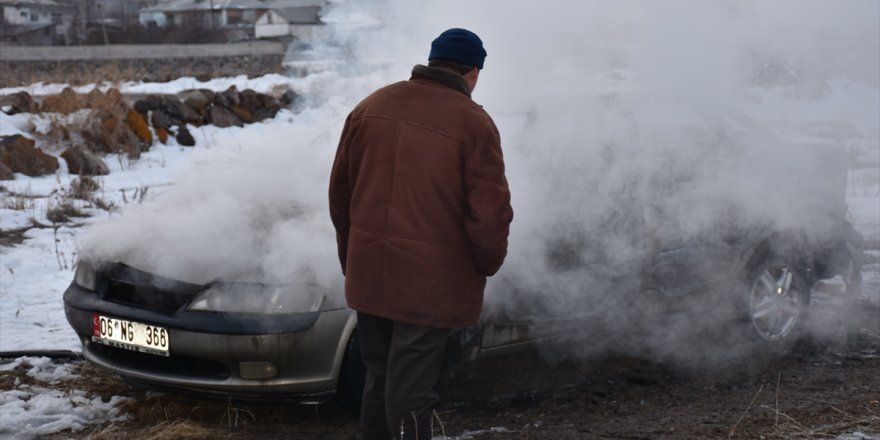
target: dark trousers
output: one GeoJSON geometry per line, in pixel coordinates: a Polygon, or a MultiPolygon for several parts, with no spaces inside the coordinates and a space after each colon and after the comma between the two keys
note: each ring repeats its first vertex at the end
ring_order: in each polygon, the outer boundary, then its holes
{"type": "Polygon", "coordinates": [[[428,440],[432,438],[432,417],[433,407],[440,398],[435,389],[443,367],[443,357],[449,330],[410,325],[358,312],[358,331],[363,361],[366,371],[366,377],[361,414],[363,440],[415,439],[428,440]]]}

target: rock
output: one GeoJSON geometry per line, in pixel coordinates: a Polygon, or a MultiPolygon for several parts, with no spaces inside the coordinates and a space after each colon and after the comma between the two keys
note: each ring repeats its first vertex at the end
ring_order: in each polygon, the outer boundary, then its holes
{"type": "Polygon", "coordinates": [[[210,121],[217,127],[243,126],[242,121],[236,115],[226,108],[218,106],[213,106],[209,111],[210,121]]]}
{"type": "Polygon", "coordinates": [[[204,124],[204,118],[201,114],[191,107],[185,103],[182,104],[183,123],[191,124],[199,126],[204,124]]]}
{"type": "Polygon", "coordinates": [[[213,102],[214,106],[218,106],[226,108],[230,105],[229,99],[223,94],[219,93],[214,95],[213,102]]]}
{"type": "Polygon", "coordinates": [[[60,156],[67,162],[69,173],[90,176],[101,175],[105,175],[109,174],[109,168],[103,160],[83,146],[77,146],[66,149],[60,156]]]}
{"type": "Polygon", "coordinates": [[[129,107],[123,96],[119,90],[115,88],[110,88],[104,95],[103,101],[98,105],[91,109],[108,112],[121,115],[126,114],[129,109],[129,107]]]}
{"type": "Polygon", "coordinates": [[[280,111],[282,107],[281,103],[270,95],[262,94],[258,94],[260,101],[260,105],[258,109],[252,113],[255,121],[262,121],[262,120],[274,118],[276,114],[280,111]]]}
{"type": "Polygon", "coordinates": [[[143,99],[139,100],[135,102],[134,107],[137,111],[146,116],[150,111],[155,111],[160,109],[162,102],[162,98],[156,95],[149,95],[143,99]]]}
{"type": "Polygon", "coordinates": [[[276,99],[269,95],[261,95],[262,107],[267,109],[270,113],[273,118],[284,106],[276,99]]]}
{"type": "Polygon", "coordinates": [[[138,157],[141,151],[144,151],[150,147],[144,144],[134,133],[123,120],[114,114],[110,113],[105,113],[93,119],[92,125],[87,130],[82,133],[83,139],[91,143],[90,147],[94,152],[113,153],[124,153],[133,158],[138,157]]]}
{"type": "Polygon", "coordinates": [[[241,121],[247,124],[255,123],[255,119],[251,112],[242,106],[234,105],[229,106],[229,110],[237,116],[241,121]]]}
{"type": "Polygon", "coordinates": [[[214,98],[214,94],[212,91],[205,89],[196,89],[182,92],[179,95],[183,102],[201,114],[205,114],[208,106],[212,104],[214,98]]]}
{"type": "Polygon", "coordinates": [[[150,109],[148,108],[148,104],[143,100],[138,100],[133,104],[133,108],[145,117],[149,115],[150,109]]]}
{"type": "Polygon", "coordinates": [[[168,128],[172,126],[172,121],[170,117],[164,112],[160,110],[157,110],[152,112],[150,121],[153,127],[160,128],[168,128]]]}
{"type": "Polygon", "coordinates": [[[41,110],[43,112],[69,114],[74,112],[84,107],[85,102],[81,102],[80,98],[72,88],[66,86],[59,95],[51,95],[44,98],[42,103],[41,110]]]}
{"type": "Polygon", "coordinates": [[[123,102],[124,98],[120,91],[116,88],[109,88],[105,94],[106,99],[111,102],[123,102]]]}
{"type": "Polygon", "coordinates": [[[104,101],[105,97],[104,93],[99,90],[96,86],[87,94],[85,99],[87,104],[87,108],[97,108],[104,101]]]}
{"type": "Polygon", "coordinates": [[[259,122],[264,120],[273,118],[275,116],[270,111],[265,108],[259,108],[253,113],[253,117],[255,121],[259,122]]]}
{"type": "Polygon", "coordinates": [[[9,107],[9,109],[5,112],[10,115],[21,113],[34,113],[38,112],[39,108],[37,104],[27,92],[22,91],[0,98],[0,107],[9,107]]]}
{"type": "Polygon", "coordinates": [[[159,128],[155,128],[156,135],[159,141],[163,144],[167,144],[169,133],[167,129],[162,127],[157,127],[159,128]]]}
{"type": "Polygon", "coordinates": [[[254,113],[258,109],[263,106],[263,101],[258,93],[250,89],[246,89],[240,93],[240,106],[245,109],[250,113],[254,113]]]}
{"type": "Polygon", "coordinates": [[[149,128],[149,126],[142,114],[134,110],[129,110],[127,115],[126,122],[131,131],[139,138],[142,143],[148,147],[152,145],[153,141],[152,134],[149,128]]]}
{"type": "Polygon", "coordinates": [[[43,139],[43,140],[51,144],[66,144],[70,142],[71,138],[71,127],[65,124],[55,123],[50,125],[43,139]]]}
{"type": "Polygon", "coordinates": [[[236,87],[237,86],[232,85],[226,90],[221,93],[226,99],[230,105],[241,105],[240,99],[240,95],[236,87]]]}
{"type": "Polygon", "coordinates": [[[15,178],[14,174],[10,168],[4,164],[0,162],[0,180],[14,180],[15,178]]]}
{"type": "Polygon", "coordinates": [[[54,173],[58,168],[58,160],[54,157],[43,152],[39,149],[35,147],[35,142],[32,140],[20,135],[0,136],[0,163],[2,163],[14,173],[21,173],[33,177],[54,173]]]}
{"type": "Polygon", "coordinates": [[[282,106],[287,107],[291,105],[295,100],[297,96],[295,92],[292,90],[288,89],[280,98],[280,102],[282,106]]]}
{"type": "Polygon", "coordinates": [[[187,126],[180,126],[176,138],[177,142],[182,146],[188,146],[190,147],[195,146],[195,139],[186,127],[187,126]]]}
{"type": "Polygon", "coordinates": [[[162,101],[161,109],[170,116],[172,120],[183,121],[184,117],[183,103],[179,100],[175,98],[171,97],[165,97],[162,101]]]}

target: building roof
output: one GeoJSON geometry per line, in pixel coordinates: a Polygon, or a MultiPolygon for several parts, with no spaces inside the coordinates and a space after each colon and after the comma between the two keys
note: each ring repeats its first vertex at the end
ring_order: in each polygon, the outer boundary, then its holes
{"type": "Polygon", "coordinates": [[[169,0],[151,7],[140,10],[143,12],[167,12],[209,10],[213,7],[214,10],[233,9],[255,9],[266,10],[270,9],[275,10],[294,8],[311,7],[317,7],[319,8],[325,4],[327,0],[169,0]]]}
{"type": "Polygon", "coordinates": [[[300,23],[320,23],[320,6],[305,6],[303,7],[297,7],[273,9],[273,10],[280,15],[289,23],[295,24],[300,23]]]}

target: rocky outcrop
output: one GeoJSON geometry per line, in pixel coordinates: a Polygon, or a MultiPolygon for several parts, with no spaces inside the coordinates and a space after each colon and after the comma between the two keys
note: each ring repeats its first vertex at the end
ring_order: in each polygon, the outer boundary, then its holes
{"type": "Polygon", "coordinates": [[[150,95],[145,98],[137,101],[133,105],[136,111],[140,112],[142,115],[146,116],[151,111],[155,111],[160,109],[162,101],[161,97],[154,95],[150,95]]]}
{"type": "Polygon", "coordinates": [[[242,106],[238,105],[230,105],[229,109],[240,121],[246,124],[251,124],[256,122],[251,112],[247,109],[242,106]]]}
{"type": "Polygon", "coordinates": [[[176,138],[177,142],[182,146],[186,146],[190,147],[195,146],[195,139],[189,131],[185,126],[180,126],[176,138]]]}
{"type": "Polygon", "coordinates": [[[289,89],[283,93],[280,99],[280,101],[281,105],[285,106],[285,107],[290,105],[294,102],[296,98],[296,93],[292,90],[289,89]]]}
{"type": "Polygon", "coordinates": [[[153,127],[158,128],[168,128],[172,126],[173,122],[168,114],[161,110],[158,109],[150,113],[150,121],[153,127]]]}
{"type": "Polygon", "coordinates": [[[90,125],[83,131],[82,136],[90,150],[100,153],[121,153],[133,158],[139,157],[140,153],[147,150],[151,145],[145,145],[129,127],[121,115],[110,113],[104,113],[95,118],[90,125]]]}
{"type": "Polygon", "coordinates": [[[14,173],[21,173],[33,177],[45,175],[54,173],[59,167],[58,160],[54,157],[45,153],[35,146],[35,141],[20,135],[0,136],[0,163],[4,164],[10,170],[14,173]]]}
{"type": "Polygon", "coordinates": [[[87,100],[80,97],[71,87],[65,87],[59,95],[51,95],[44,98],[40,108],[41,112],[69,114],[86,107],[87,100]]]}
{"type": "MultiPolygon", "coordinates": [[[[120,153],[135,158],[151,147],[155,138],[165,144],[172,135],[180,146],[194,146],[196,141],[188,127],[210,124],[220,127],[242,126],[272,118],[296,97],[291,90],[279,98],[248,89],[240,92],[233,86],[221,92],[202,89],[187,90],[175,96],[148,95],[130,105],[119,90],[112,88],[104,92],[96,88],[85,94],[78,94],[68,86],[60,94],[43,97],[41,103],[23,91],[0,98],[0,108],[9,114],[49,112],[67,114],[86,109],[91,112],[85,120],[74,125],[54,124],[36,138],[40,145],[71,146],[60,155],[67,163],[70,174],[101,175],[110,172],[107,166],[96,153],[120,153]]],[[[44,153],[38,148],[33,140],[20,136],[3,138],[3,157],[0,180],[11,178],[18,172],[35,176],[55,172],[58,167],[58,158],[44,153]]]]}
{"type": "Polygon", "coordinates": [[[219,105],[213,105],[209,111],[209,118],[212,124],[218,127],[224,128],[227,127],[236,126],[241,127],[243,124],[240,118],[227,108],[219,105]]]}
{"type": "Polygon", "coordinates": [[[81,145],[69,148],[60,155],[67,163],[69,173],[87,176],[105,175],[109,174],[109,169],[105,162],[99,157],[81,145]]]}
{"type": "Polygon", "coordinates": [[[223,128],[253,123],[274,117],[283,107],[285,101],[290,102],[295,96],[294,92],[286,93],[280,100],[270,95],[259,93],[249,89],[240,92],[233,86],[218,93],[205,89],[193,89],[180,92],[176,97],[170,96],[149,95],[135,102],[133,108],[145,118],[156,132],[156,137],[166,137],[172,132],[177,131],[175,138],[182,138],[187,143],[194,142],[193,136],[188,136],[188,130],[181,136],[181,129],[188,125],[197,126],[210,124],[223,128]],[[162,129],[162,136],[158,133],[162,129]]]}
{"type": "Polygon", "coordinates": [[[27,92],[22,91],[0,98],[0,108],[8,107],[5,111],[7,114],[12,115],[20,113],[34,113],[38,111],[39,107],[33,99],[27,92]]]}
{"type": "Polygon", "coordinates": [[[180,96],[184,103],[193,109],[203,117],[205,116],[207,108],[213,103],[214,95],[213,91],[206,89],[196,89],[182,92],[180,96]]]}
{"type": "Polygon", "coordinates": [[[149,125],[141,113],[134,110],[129,110],[127,114],[126,122],[129,128],[147,148],[152,145],[153,141],[152,133],[149,128],[149,125]]]}
{"type": "Polygon", "coordinates": [[[0,163],[0,180],[14,180],[15,177],[13,172],[9,167],[2,163],[0,163]]]}
{"type": "Polygon", "coordinates": [[[163,144],[167,144],[169,135],[167,128],[160,127],[156,127],[158,128],[155,128],[156,136],[161,143],[163,144]]]}

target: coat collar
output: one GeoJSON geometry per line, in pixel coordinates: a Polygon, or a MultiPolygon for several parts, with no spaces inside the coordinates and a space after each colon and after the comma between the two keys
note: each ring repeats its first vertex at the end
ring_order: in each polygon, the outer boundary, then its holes
{"type": "Polygon", "coordinates": [[[461,92],[470,97],[471,93],[470,89],[462,76],[452,72],[443,69],[421,65],[416,65],[412,71],[411,80],[420,79],[436,82],[461,92]]]}

